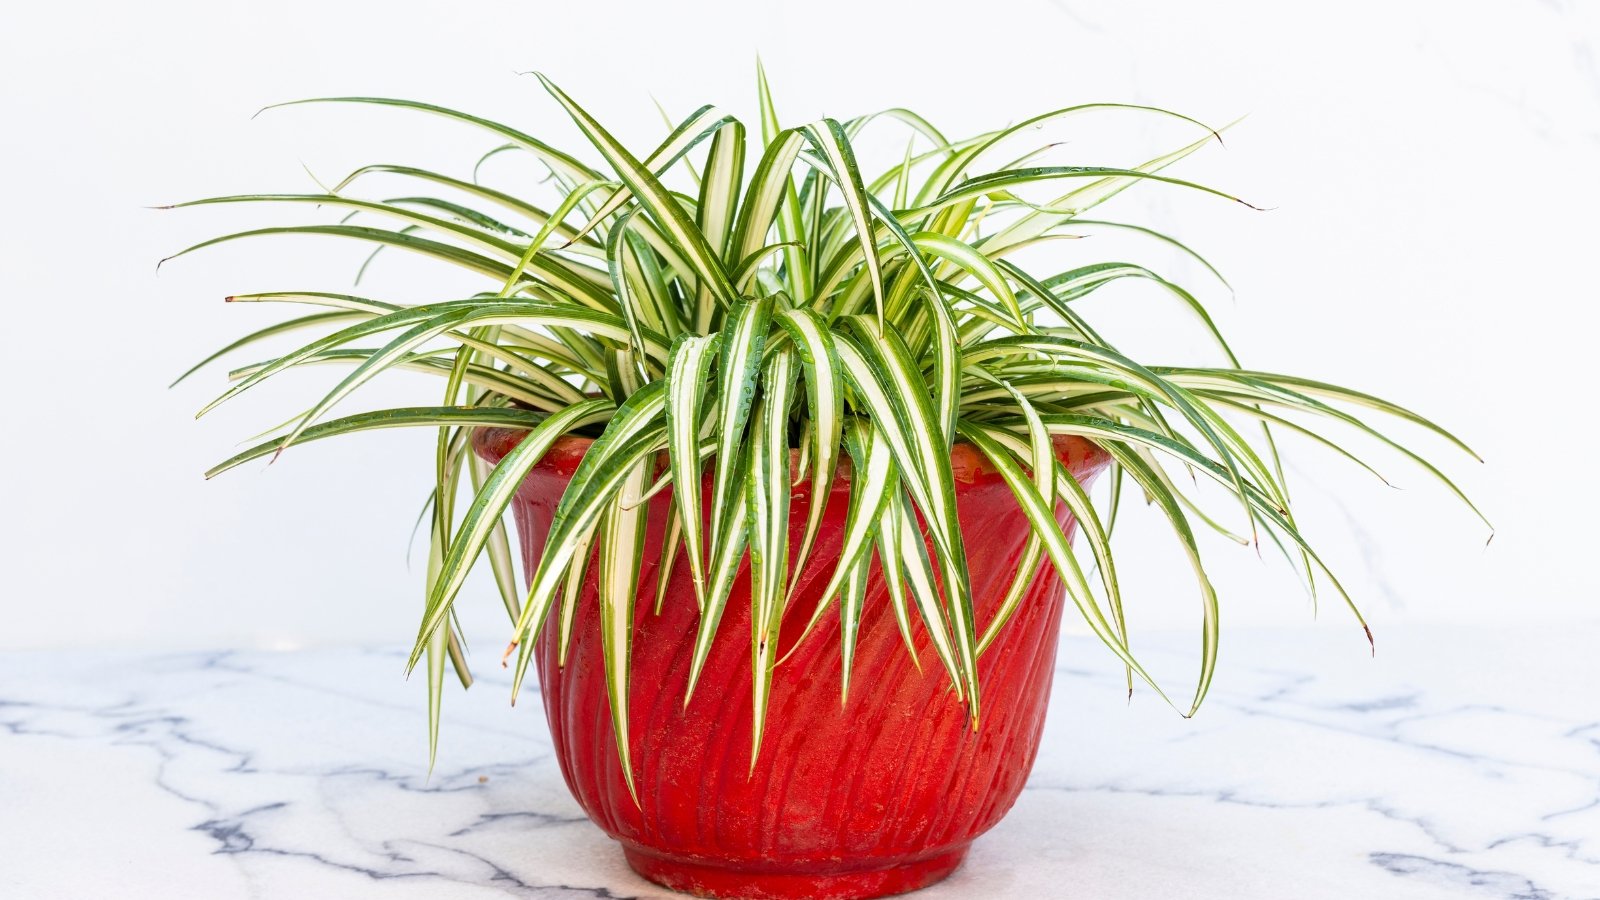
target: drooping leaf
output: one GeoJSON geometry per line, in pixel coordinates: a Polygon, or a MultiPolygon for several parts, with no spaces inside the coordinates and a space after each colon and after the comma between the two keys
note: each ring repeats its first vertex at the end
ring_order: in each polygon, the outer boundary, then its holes
{"type": "Polygon", "coordinates": [[[646,481],[649,460],[642,457],[631,463],[620,489],[601,520],[599,586],[601,633],[606,685],[614,733],[625,781],[636,805],[639,801],[633,776],[629,738],[629,696],[634,610],[644,545],[646,506],[635,502],[646,481]]]}
{"type": "Polygon", "coordinates": [[[695,276],[703,281],[723,305],[731,305],[737,299],[720,258],[712,249],[704,234],[696,228],[683,209],[651,172],[584,110],[551,81],[540,74],[539,78],[551,95],[566,109],[580,129],[612,167],[656,223],[684,253],[694,270],[695,276]]]}
{"type": "Polygon", "coordinates": [[[754,418],[746,473],[751,577],[752,671],[753,730],[750,763],[752,771],[759,754],[786,595],[790,485],[790,455],[788,437],[788,415],[797,367],[792,349],[776,349],[762,372],[760,398],[754,418]]]}
{"type": "Polygon", "coordinates": [[[717,349],[719,336],[684,336],[675,343],[669,358],[665,382],[666,399],[665,414],[669,437],[669,453],[671,480],[674,486],[677,512],[680,520],[698,605],[704,611],[706,590],[705,553],[702,526],[700,431],[704,415],[702,403],[708,392],[707,376],[712,358],[717,349]]]}
{"type": "MultiPolygon", "coordinates": [[[[470,569],[498,524],[501,516],[526,475],[556,441],[575,428],[604,420],[611,407],[609,401],[597,399],[576,405],[541,422],[495,466],[476,495],[442,558],[438,577],[433,581],[426,614],[418,639],[420,647],[445,618],[470,569]]],[[[415,650],[407,666],[416,664],[415,650]]],[[[524,603],[523,620],[528,616],[524,603]]]]}
{"type": "Polygon", "coordinates": [[[810,501],[803,537],[793,565],[795,572],[803,571],[809,559],[829,500],[840,451],[844,424],[844,380],[830,334],[820,315],[809,309],[791,309],[779,314],[778,321],[791,337],[802,364],[806,385],[807,407],[811,414],[810,447],[810,501]]]}
{"type": "MultiPolygon", "coordinates": [[[[719,437],[713,488],[713,510],[727,509],[735,472],[743,455],[739,451],[744,439],[745,425],[754,396],[771,314],[771,300],[753,299],[742,303],[732,311],[722,334],[719,352],[720,364],[717,382],[719,393],[717,433],[719,437]]],[[[725,538],[720,517],[712,520],[711,548],[714,555],[725,538]]]]}

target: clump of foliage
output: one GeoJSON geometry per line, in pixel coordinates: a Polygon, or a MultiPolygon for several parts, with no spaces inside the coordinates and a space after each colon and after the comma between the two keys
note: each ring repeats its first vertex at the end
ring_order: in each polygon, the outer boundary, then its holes
{"type": "Polygon", "coordinates": [[[1162,172],[1218,136],[1211,128],[1173,112],[1116,104],[1075,105],[957,141],[907,109],[781,128],[762,77],[758,131],[707,105],[642,155],[623,145],[554,83],[539,79],[605,163],[600,169],[515,128],[426,103],[362,97],[320,99],[425,112],[477,126],[547,167],[556,202],[550,209],[471,179],[400,165],[365,166],[324,193],[219,197],[180,205],[287,202],[352,212],[342,221],[232,233],[189,249],[266,234],[323,234],[405,251],[483,275],[485,292],[409,305],[326,292],[260,293],[229,298],[321,308],[244,337],[217,355],[290,331],[319,335],[292,352],[232,371],[233,385],[203,412],[293,368],[332,362],[354,367],[310,409],[207,475],[322,437],[400,426],[436,427],[426,609],[408,667],[426,659],[433,748],[446,660],[471,683],[452,607],[472,566],[487,558],[513,625],[514,697],[530,663],[530,639],[554,615],[563,657],[586,572],[596,552],[606,669],[618,749],[629,772],[626,706],[630,648],[648,499],[670,485],[674,509],[655,602],[696,602],[700,614],[690,691],[713,640],[736,640],[717,629],[736,573],[748,558],[753,593],[754,763],[784,615],[807,615],[813,624],[838,601],[846,691],[870,560],[878,556],[903,634],[918,617],[976,727],[981,709],[977,663],[1042,563],[1053,567],[1084,620],[1136,678],[1158,688],[1131,652],[1109,534],[1128,483],[1163,513],[1191,563],[1204,615],[1200,674],[1188,711],[1204,699],[1217,657],[1218,601],[1193,535],[1196,520],[1246,545],[1267,536],[1314,586],[1320,577],[1350,600],[1298,529],[1269,428],[1299,432],[1367,466],[1310,424],[1320,419],[1375,436],[1461,494],[1441,472],[1361,419],[1373,411],[1423,426],[1470,453],[1460,441],[1416,414],[1373,396],[1304,378],[1243,369],[1192,293],[1136,263],[1102,260],[1035,274],[1011,261],[1020,249],[1100,229],[1128,229],[1194,254],[1176,240],[1142,226],[1089,218],[1087,212],[1138,182],[1237,199],[1162,172]],[[993,621],[976,622],[953,492],[951,446],[971,443],[1006,480],[1033,525],[1018,573],[993,621]],[[1082,313],[1081,299],[1125,278],[1154,283],[1197,319],[1230,364],[1212,368],[1157,366],[1131,359],[1099,334],[1082,313]],[[1037,165],[1038,150],[1016,157],[1011,142],[1043,124],[1111,109],[1135,110],[1195,127],[1195,141],[1135,167],[1037,165]],[[828,485],[845,456],[866,476],[853,480],[844,545],[819,605],[788,611],[789,580],[810,558],[826,502],[811,505],[797,554],[788,554],[791,448],[800,448],[802,479],[828,485]],[[561,436],[578,433],[596,436],[563,497],[528,589],[519,587],[503,518],[519,482],[561,436]],[[327,418],[333,407],[376,376],[399,369],[435,374],[444,382],[441,403],[327,418]],[[1052,453],[1051,435],[1082,436],[1111,455],[1109,503],[1104,516],[1052,453]],[[899,122],[913,135],[900,162],[868,179],[857,164],[856,141],[878,121],[899,122]],[[529,436],[492,468],[469,450],[474,428],[525,427],[529,436]],[[1173,478],[1172,466],[1232,497],[1240,525],[1228,527],[1173,478]],[[366,200],[351,190],[376,174],[410,178],[420,195],[366,200]],[[1055,522],[1054,506],[1064,503],[1080,524],[1093,575],[1055,522]],[[690,567],[694,597],[660,597],[675,564],[690,567]],[[667,174],[682,167],[694,192],[669,189],[667,174]],[[703,529],[704,502],[717,512],[703,529]]]}

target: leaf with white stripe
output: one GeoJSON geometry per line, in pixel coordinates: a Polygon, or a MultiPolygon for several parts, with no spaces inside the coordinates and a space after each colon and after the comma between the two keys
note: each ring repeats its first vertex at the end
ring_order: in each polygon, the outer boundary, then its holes
{"type": "Polygon", "coordinates": [[[470,570],[526,475],[557,440],[575,429],[604,420],[613,411],[609,401],[595,398],[549,417],[537,426],[497,464],[475,496],[445,551],[438,578],[432,584],[426,615],[418,636],[418,642],[408,662],[408,669],[414,665],[429,636],[445,619],[470,570]]]}
{"type": "Polygon", "coordinates": [[[656,223],[683,253],[694,269],[693,274],[704,282],[724,306],[731,305],[737,298],[721,260],[678,202],[653,174],[591,116],[545,76],[538,74],[546,89],[565,109],[579,128],[612,167],[656,223]]]}
{"type": "Polygon", "coordinates": [[[577,604],[582,595],[583,588],[588,576],[590,564],[595,555],[593,544],[599,525],[598,521],[588,532],[581,535],[576,541],[572,562],[569,564],[564,582],[561,587],[561,604],[558,615],[558,666],[564,667],[567,661],[576,614],[577,604]]]}
{"type": "Polygon", "coordinates": [[[650,459],[642,456],[630,466],[619,490],[603,518],[600,533],[599,593],[602,646],[607,693],[616,743],[625,782],[636,806],[639,800],[633,776],[629,743],[629,692],[634,615],[644,543],[648,505],[634,502],[645,486],[650,459]]]}
{"type": "Polygon", "coordinates": [[[828,171],[840,189],[857,233],[866,268],[877,304],[878,320],[881,325],[884,320],[884,296],[881,266],[870,209],[852,147],[841,125],[833,119],[826,119],[805,127],[804,132],[809,142],[822,156],[828,171]]]}
{"type": "Polygon", "coordinates": [[[938,657],[950,676],[953,689],[958,700],[970,699],[969,706],[976,707],[976,698],[967,695],[976,681],[975,672],[971,675],[958,658],[952,639],[952,623],[946,615],[924,535],[917,527],[917,516],[903,493],[888,502],[897,505],[896,516],[899,533],[897,538],[905,583],[928,633],[938,657]]]}
{"type": "MultiPolygon", "coordinates": [[[[739,464],[746,423],[755,391],[769,326],[772,303],[770,299],[752,299],[741,303],[731,313],[722,333],[720,352],[718,427],[719,440],[713,487],[713,510],[725,510],[729,501],[735,470],[739,464]]],[[[724,539],[720,517],[712,520],[711,548],[714,554],[724,539]]]]}
{"type": "Polygon", "coordinates": [[[338,97],[314,98],[269,105],[266,110],[306,104],[343,103],[397,107],[431,114],[467,123],[507,138],[518,146],[531,152],[555,173],[573,182],[579,182],[597,179],[598,174],[575,158],[523,132],[491,120],[436,105],[401,99],[373,97],[346,96],[338,97]]]}
{"type": "MultiPolygon", "coordinates": [[[[575,312],[585,313],[585,317],[604,315],[576,308],[550,307],[540,304],[499,301],[481,304],[458,306],[419,323],[395,338],[361,364],[309,410],[283,440],[281,447],[288,448],[316,418],[358,387],[403,358],[415,348],[445,332],[471,324],[479,326],[537,321],[571,321],[575,312]]],[[[645,350],[664,350],[658,340],[647,340],[641,335],[645,350]]]]}
{"type": "MultiPolygon", "coordinates": [[[[740,205],[733,245],[735,252],[729,259],[745,260],[769,244],[768,238],[787,195],[793,195],[791,169],[805,143],[804,136],[798,131],[789,128],[770,138],[740,205]]],[[[789,272],[809,273],[805,261],[802,234],[786,234],[792,226],[779,227],[779,241],[784,250],[789,272]]],[[[791,298],[800,303],[810,296],[809,291],[803,290],[810,277],[806,275],[790,276],[791,298]]]]}
{"type": "MultiPolygon", "coordinates": [[[[1013,397],[1023,412],[1028,432],[1028,442],[1031,453],[1032,471],[1035,488],[1047,505],[1053,506],[1056,499],[1053,480],[1055,460],[1051,438],[1034,408],[1025,395],[1009,383],[1001,383],[1013,397]]],[[[977,654],[981,656],[1016,610],[1027,587],[1035,578],[1042,551],[1041,539],[1030,531],[1019,561],[1018,569],[1009,585],[1000,605],[978,641],[977,654]]],[[[974,367],[973,372],[984,372],[981,368],[974,367]]]]}
{"type": "MultiPolygon", "coordinates": [[[[413,407],[381,410],[363,413],[329,421],[312,427],[301,435],[300,442],[306,443],[324,438],[364,431],[403,427],[476,426],[492,427],[535,428],[548,418],[543,414],[523,409],[488,407],[413,407]]],[[[204,474],[207,479],[240,465],[275,453],[281,445],[281,438],[274,438],[254,446],[214,466],[204,474]]]]}
{"type": "MultiPolygon", "coordinates": [[[[762,201],[756,205],[761,212],[747,221],[759,224],[759,235],[764,237],[775,214],[779,240],[783,244],[787,278],[786,290],[797,303],[806,304],[813,295],[811,249],[807,247],[807,228],[790,169],[800,148],[801,134],[798,130],[780,130],[778,118],[763,64],[757,59],[757,95],[762,141],[768,148],[751,189],[752,195],[760,185],[762,201]],[[765,205],[768,195],[773,199],[773,209],[767,210],[765,205]]],[[[756,234],[745,234],[741,228],[741,258],[751,249],[745,241],[756,238],[756,234]]]]}
{"type": "MultiPolygon", "coordinates": [[[[705,105],[681,123],[673,132],[642,164],[643,168],[659,176],[663,175],[696,145],[726,127],[737,127],[742,141],[742,126],[729,115],[710,105],[705,105]]],[[[634,196],[631,189],[624,186],[616,189],[578,231],[580,235],[587,234],[634,196]]],[[[702,228],[702,233],[710,234],[702,228]]]]}
{"type": "MultiPolygon", "coordinates": [[[[666,531],[657,565],[657,578],[656,593],[653,611],[654,615],[660,615],[663,610],[666,596],[678,558],[683,548],[683,517],[677,514],[674,509],[669,509],[666,531]]],[[[669,502],[672,507],[678,506],[675,496],[669,502]]]]}
{"type": "Polygon", "coordinates": [[[956,265],[976,278],[1010,313],[1015,324],[1026,329],[1027,324],[1015,293],[1005,276],[993,260],[964,241],[937,232],[925,231],[912,235],[912,239],[920,250],[956,265]]]}
{"type": "Polygon", "coordinates": [[[962,422],[961,431],[989,460],[1017,498],[1029,520],[1034,534],[1039,536],[1070,596],[1091,629],[1122,661],[1169,703],[1165,694],[1138,662],[1100,609],[1054,514],[1008,451],[993,438],[984,427],[962,422]]]}
{"type": "Polygon", "coordinates": [[[368,314],[356,311],[329,311],[296,318],[271,325],[250,333],[209,355],[178,376],[168,387],[174,387],[186,380],[197,371],[227,354],[270,337],[312,327],[342,323],[369,318],[368,314]]]}
{"type": "Polygon", "coordinates": [[[704,611],[706,589],[705,552],[702,524],[701,475],[702,469],[699,434],[704,415],[702,404],[708,390],[707,373],[721,337],[713,336],[684,336],[675,342],[669,357],[665,381],[666,400],[665,413],[668,431],[669,466],[684,543],[688,554],[697,603],[704,611]]]}
{"type": "Polygon", "coordinates": [[[747,474],[752,613],[751,617],[753,729],[750,762],[752,772],[759,754],[785,602],[788,567],[790,484],[790,452],[788,436],[788,413],[797,368],[792,349],[780,348],[773,353],[762,374],[762,393],[752,425],[747,474]]]}
{"type": "MultiPolygon", "coordinates": [[[[916,669],[920,672],[921,666],[911,631],[909,610],[906,600],[901,560],[899,514],[899,504],[885,501],[876,531],[876,546],[886,592],[903,644],[916,669]]],[[[897,477],[890,480],[890,495],[900,490],[897,477]]]]}
{"type": "MultiPolygon", "coordinates": [[[[525,647],[542,626],[570,565],[580,562],[574,558],[578,548],[587,546],[586,536],[594,529],[621,489],[636,464],[652,457],[665,446],[665,427],[657,425],[647,428],[615,450],[579,490],[575,491],[576,477],[562,501],[578,496],[569,503],[565,516],[553,524],[524,602],[522,615],[514,629],[512,643],[506,652],[525,647]]],[[[514,702],[520,690],[532,654],[521,652],[513,673],[512,698],[514,702]]]]}
{"type": "Polygon", "coordinates": [[[810,435],[811,491],[806,526],[793,566],[795,572],[803,572],[809,559],[831,494],[838,463],[844,423],[844,384],[831,334],[821,316],[808,308],[784,310],[776,318],[791,337],[801,360],[806,387],[807,407],[811,422],[810,435]]]}
{"type": "MultiPolygon", "coordinates": [[[[1024,397],[1019,399],[1025,414],[1030,439],[1025,447],[1017,437],[995,430],[988,433],[1014,453],[1032,452],[1035,487],[1049,504],[1061,500],[1078,524],[1079,530],[1092,551],[1117,632],[1124,644],[1128,642],[1127,624],[1107,527],[1102,521],[1087,493],[1074,475],[1054,456],[1053,450],[1040,454],[1041,436],[1044,447],[1052,447],[1046,424],[1024,397]],[[1045,483],[1041,483],[1041,463],[1043,468],[1045,483]]],[[[1037,535],[1031,533],[1024,554],[1024,561],[1001,606],[979,643],[979,655],[994,640],[1020,601],[1023,592],[1036,574],[1042,550],[1037,535]]],[[[1133,674],[1131,669],[1125,672],[1130,693],[1133,674]]]]}
{"type": "MultiPolygon", "coordinates": [[[[902,480],[928,519],[948,602],[950,620],[972,720],[975,725],[979,716],[975,630],[970,582],[956,508],[954,482],[949,447],[939,428],[925,382],[899,334],[887,329],[875,341],[848,346],[842,338],[835,341],[848,373],[856,363],[874,373],[871,379],[852,378],[857,387],[893,412],[891,418],[899,424],[902,441],[894,440],[895,429],[888,429],[875,411],[874,418],[891,438],[902,480]],[[846,347],[851,346],[854,358],[846,362],[846,347]],[[869,386],[874,384],[883,397],[876,396],[869,386]]],[[[858,316],[851,321],[868,333],[871,322],[858,316]]]]}
{"type": "Polygon", "coordinates": [[[717,631],[747,546],[748,530],[747,480],[743,470],[748,465],[747,454],[741,453],[735,466],[733,494],[719,516],[713,506],[713,515],[721,524],[722,540],[713,544],[708,576],[710,587],[697,629],[692,656],[690,672],[683,702],[685,708],[691,699],[717,631]]]}
{"type": "Polygon", "coordinates": [[[856,459],[850,482],[850,495],[841,547],[836,567],[819,596],[815,607],[795,645],[799,645],[821,619],[833,596],[842,589],[856,562],[862,558],[870,558],[870,550],[884,510],[889,503],[890,489],[895,482],[892,453],[886,440],[876,434],[869,420],[854,417],[851,421],[852,454],[856,459]]]}
{"type": "Polygon", "coordinates": [[[869,575],[871,555],[864,555],[851,566],[841,594],[840,611],[841,627],[841,705],[848,699],[853,663],[858,639],[859,627],[869,575]]]}
{"type": "MultiPolygon", "coordinates": [[[[510,621],[514,622],[520,615],[520,590],[513,556],[503,517],[496,521],[487,541],[486,546],[492,574],[510,621]]],[[[474,497],[481,493],[484,483],[492,471],[491,463],[475,454],[469,454],[468,464],[474,497]]]]}

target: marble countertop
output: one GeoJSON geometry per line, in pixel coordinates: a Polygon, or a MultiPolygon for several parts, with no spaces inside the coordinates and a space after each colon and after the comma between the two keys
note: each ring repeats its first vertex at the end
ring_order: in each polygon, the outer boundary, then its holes
{"type": "MultiPolygon", "coordinates": [[[[1505,628],[1443,627],[1382,630],[1376,659],[1347,627],[1225,633],[1222,669],[1200,716],[1186,721],[1145,693],[1126,703],[1112,659],[1085,637],[1064,640],[1043,750],[1027,789],[1006,821],[977,843],[965,867],[921,898],[1423,898],[1600,898],[1600,623],[1505,628]]],[[[421,687],[401,680],[398,650],[321,649],[290,652],[0,654],[0,896],[11,898],[436,898],[663,898],[672,896],[631,874],[614,844],[589,824],[565,790],[536,703],[510,710],[498,671],[448,698],[438,768],[427,778],[421,687]]],[[[1147,661],[1176,679],[1187,674],[1199,640],[1192,634],[1155,634],[1135,644],[1147,661]]]]}

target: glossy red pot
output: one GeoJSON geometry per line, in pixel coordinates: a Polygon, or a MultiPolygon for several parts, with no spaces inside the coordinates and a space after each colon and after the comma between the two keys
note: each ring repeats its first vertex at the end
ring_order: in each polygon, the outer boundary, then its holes
{"type": "MultiPolygon", "coordinates": [[[[661,614],[652,612],[657,562],[669,510],[665,493],[652,501],[642,573],[633,644],[629,729],[639,804],[632,801],[622,775],[609,718],[593,568],[577,610],[567,665],[558,667],[553,625],[537,638],[536,657],[550,730],[568,787],[593,821],[623,846],[628,862],[640,875],[669,888],[706,896],[761,898],[864,898],[915,890],[944,878],[960,864],[972,840],[995,825],[1014,803],[1035,760],[1050,689],[1063,600],[1063,588],[1047,565],[1036,574],[1015,616],[981,659],[982,722],[974,733],[920,622],[913,625],[920,672],[904,647],[875,561],[866,596],[849,698],[841,707],[838,616],[831,611],[774,675],[764,744],[752,774],[749,768],[751,721],[750,599],[747,567],[738,577],[691,704],[682,707],[698,616],[689,571],[680,555],[661,614]]],[[[1029,526],[1005,483],[970,445],[953,448],[959,518],[965,535],[978,628],[989,622],[1015,573],[1029,526]]],[[[590,441],[563,438],[528,475],[513,503],[525,561],[533,564],[542,551],[556,504],[590,441]]],[[[833,485],[816,549],[784,618],[780,653],[794,643],[840,551],[851,480],[847,466],[833,485]]],[[[1056,438],[1057,456],[1085,484],[1108,462],[1105,454],[1079,438],[1056,438]]],[[[496,429],[478,433],[476,451],[495,462],[522,439],[523,432],[496,429]]],[[[793,489],[791,552],[797,547],[811,497],[809,481],[793,489]]],[[[1060,506],[1057,518],[1069,532],[1075,525],[1060,506]]]]}

